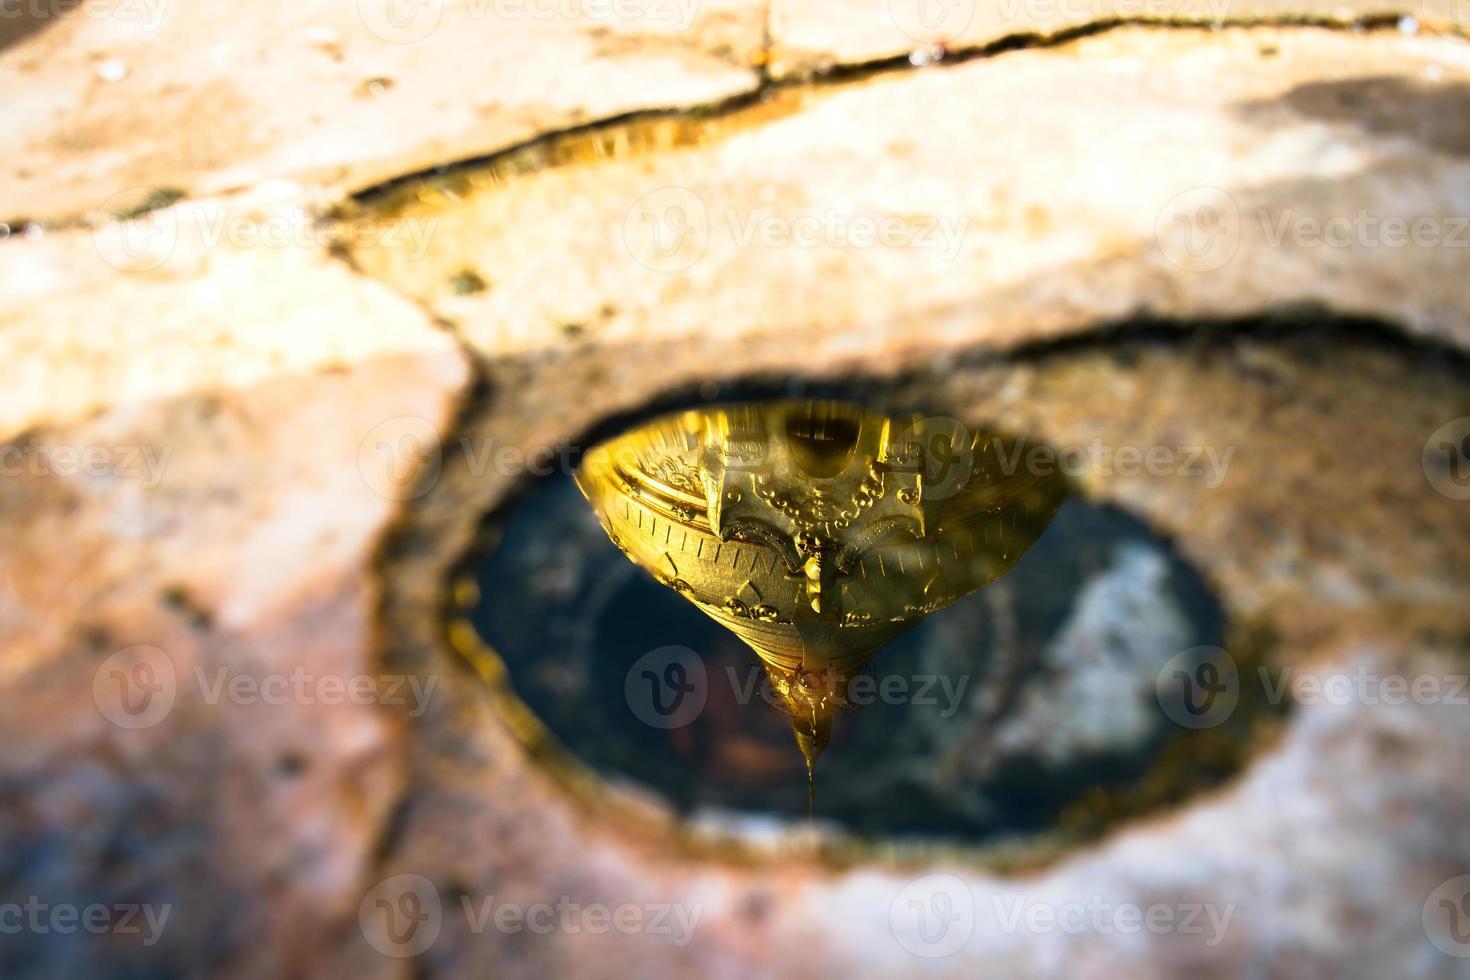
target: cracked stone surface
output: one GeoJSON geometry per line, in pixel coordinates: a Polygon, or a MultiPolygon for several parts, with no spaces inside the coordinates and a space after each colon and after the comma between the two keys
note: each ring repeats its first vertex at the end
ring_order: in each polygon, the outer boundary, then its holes
{"type": "Polygon", "coordinates": [[[1359,20],[1397,16],[1411,18],[1435,29],[1462,32],[1470,23],[1470,12],[1457,0],[1416,0],[1387,5],[1370,0],[1316,0],[1307,3],[1278,0],[998,0],[994,4],[962,0],[944,3],[904,0],[772,0],[770,73],[778,78],[824,71],[838,66],[902,57],[918,51],[920,57],[932,57],[932,48],[959,50],[984,47],[1013,37],[1049,37],[1110,21],[1188,24],[1241,24],[1277,20],[1349,25],[1359,20]]]}
{"type": "MultiPolygon", "coordinates": [[[[208,248],[182,235],[168,265],[150,275],[123,273],[104,261],[88,235],[69,232],[38,243],[8,243],[0,277],[10,301],[0,318],[7,476],[0,484],[6,539],[0,551],[0,686],[4,689],[3,825],[5,893],[88,894],[101,901],[173,903],[193,920],[151,966],[198,972],[217,962],[244,974],[297,968],[323,932],[357,907],[352,891],[400,780],[401,752],[391,716],[358,703],[255,703],[221,710],[217,684],[297,670],[344,677],[373,673],[372,616],[380,586],[369,572],[375,542],[395,513],[395,501],[374,490],[358,465],[362,448],[382,420],[408,415],[446,425],[468,372],[458,347],[392,291],[356,276],[318,250],[208,248]],[[113,672],[183,692],[157,715],[129,719],[116,689],[92,686],[113,672]],[[82,466],[75,455],[103,446],[107,455],[82,466]]],[[[40,946],[4,943],[3,972],[118,972],[147,953],[68,943],[40,946]]]]}
{"type": "Polygon", "coordinates": [[[570,323],[590,342],[617,345],[677,336],[782,337],[813,352],[856,352],[875,333],[895,337],[890,353],[982,336],[993,342],[1055,335],[1142,312],[1168,317],[1238,316],[1279,304],[1314,302],[1350,314],[1384,317],[1436,336],[1466,336],[1465,251],[1444,239],[1386,247],[1357,235],[1336,247],[1314,247],[1296,228],[1364,212],[1370,219],[1470,214],[1470,163],[1463,119],[1470,117],[1470,61],[1458,40],[1315,30],[1161,31],[1134,28],[1040,50],[828,88],[751,112],[699,149],[552,169],[528,176],[452,189],[449,199],[429,188],[402,206],[401,227],[437,222],[427,251],[369,246],[354,253],[361,264],[451,319],[474,347],[498,354],[536,349],[570,323]],[[455,291],[453,275],[461,269],[475,269],[490,288],[467,296],[455,291]],[[862,232],[861,221],[892,223],[897,245],[862,232]]]}
{"type": "Polygon", "coordinates": [[[749,0],[655,0],[615,6],[540,2],[340,0],[243,8],[233,4],[129,0],[112,4],[88,2],[23,34],[15,17],[5,16],[17,35],[0,52],[0,83],[11,95],[4,110],[11,146],[0,187],[0,220],[52,222],[128,210],[157,189],[205,196],[274,180],[299,182],[305,197],[334,196],[403,173],[505,148],[544,132],[636,110],[700,105],[748,92],[757,85],[764,11],[749,0]],[[582,10],[582,17],[555,16],[561,10],[582,10]]]}
{"type": "MultiPolygon", "coordinates": [[[[315,223],[342,192],[636,108],[710,103],[755,90],[764,16],[757,7],[701,7],[688,34],[559,23],[493,33],[457,4],[425,41],[395,45],[372,37],[352,6],[239,11],[172,6],[155,30],[81,11],[33,30],[8,29],[0,59],[14,144],[0,215],[58,222],[99,207],[125,186],[182,190],[186,199],[128,223],[0,241],[0,440],[23,470],[0,481],[0,683],[2,891],[91,901],[173,903],[177,919],[159,947],[50,935],[0,945],[5,975],[155,971],[233,976],[316,972],[599,976],[649,969],[678,972],[970,976],[979,965],[1009,976],[1459,976],[1458,964],[1427,944],[1418,911],[1438,882],[1468,871],[1466,789],[1453,776],[1470,740],[1465,709],[1320,705],[1300,711],[1275,748],[1218,796],[1141,823],[1039,872],[1007,877],[961,857],[845,862],[787,845],[712,857],[647,800],[619,796],[600,810],[529,758],[510,716],[447,644],[437,617],[447,568],[475,537],[477,516],[516,488],[515,474],[468,472],[457,436],[526,448],[555,444],[685,384],[752,373],[952,372],[960,353],[1068,337],[1141,313],[1232,329],[1232,318],[1301,307],[1386,320],[1417,339],[1470,347],[1467,253],[1446,240],[1470,207],[1470,48],[1456,37],[1316,29],[1118,29],[1063,45],[807,90],[790,89],[695,138],[604,161],[594,152],[511,180],[436,186],[327,230],[315,223]],[[697,941],[677,947],[657,935],[474,934],[457,897],[700,905],[697,941]],[[1116,903],[1213,901],[1237,908],[1225,941],[1008,928],[1015,909],[1097,897],[1116,903]],[[956,955],[925,961],[897,942],[890,917],[913,879],[954,874],[978,896],[974,934],[956,955]],[[423,704],[220,699],[217,683],[297,672],[321,679],[405,674],[433,688],[423,704]],[[826,214],[964,222],[951,250],[820,237],[812,248],[769,242],[761,229],[826,214]],[[360,914],[396,875],[424,876],[446,909],[434,944],[410,962],[360,914]],[[1438,220],[1435,242],[1311,244],[1278,228],[1357,214],[1438,220]],[[132,714],[124,692],[174,679],[162,717],[132,714]],[[54,451],[105,449],[94,469],[54,451]]],[[[1368,353],[1349,362],[1366,390],[1415,392],[1381,411],[1323,372],[1290,371],[1267,345],[1246,347],[1190,376],[1123,381],[1088,359],[1047,375],[1023,371],[949,396],[1055,440],[1261,439],[1239,473],[1237,510],[1126,479],[1090,488],[1171,530],[1229,594],[1232,612],[1286,623],[1283,658],[1307,673],[1352,669],[1463,673],[1465,506],[1425,490],[1422,442],[1463,394],[1463,377],[1406,378],[1368,353]],[[1301,444],[1312,410],[1369,439],[1301,444]],[[1311,494],[1318,467],[1341,478],[1311,494]]],[[[817,6],[772,16],[777,74],[911,49],[850,6],[821,33],[817,6]]]]}
{"type": "MultiPolygon", "coordinates": [[[[648,940],[559,935],[526,939],[524,963],[476,933],[453,895],[529,902],[568,881],[578,902],[651,903],[678,896],[704,910],[696,942],[659,951],[670,972],[896,975],[919,963],[937,976],[971,976],[979,963],[1008,975],[1179,976],[1377,974],[1411,964],[1411,975],[1452,978],[1456,965],[1427,946],[1419,915],[1427,894],[1470,858],[1457,824],[1470,804],[1452,763],[1470,739],[1470,716],[1457,706],[1304,704],[1282,737],[1238,782],[1178,813],[1161,813],[1043,870],[1003,876],[968,857],[830,863],[787,842],[711,848],[680,835],[648,801],[605,789],[585,797],[551,771],[515,766],[518,722],[453,685],[420,722],[398,845],[379,869],[385,881],[442,868],[443,930],[424,960],[435,973],[554,971],[589,976],[638,968],[648,940]],[[1088,928],[1074,934],[1009,926],[1016,909],[1096,900],[1111,905],[1212,903],[1239,916],[1219,942],[1175,936],[1154,943],[1088,928]],[[911,885],[925,896],[932,874],[954,875],[976,897],[975,928],[959,952],[924,963],[901,944],[891,918],[911,885]],[[1363,930],[1348,933],[1319,919],[1357,921],[1363,930]]],[[[919,384],[929,400],[1067,445],[1152,445],[1171,440],[1238,447],[1228,480],[1218,492],[1195,481],[1090,477],[1088,490],[1166,529],[1222,592],[1232,614],[1279,630],[1268,669],[1320,678],[1363,671],[1450,679],[1463,670],[1467,620],[1454,583],[1465,580],[1470,525],[1457,504],[1426,485],[1416,456],[1423,437],[1466,392],[1454,368],[1407,362],[1344,338],[1340,358],[1321,371],[1269,344],[1247,342],[1172,360],[1167,350],[1063,352],[947,377],[945,366],[919,384]],[[1437,533],[1402,538],[1404,514],[1437,533]],[[1425,398],[1383,401],[1411,381],[1425,398]],[[1293,508],[1291,487],[1311,494],[1311,506],[1293,508]]],[[[646,357],[647,367],[625,386],[589,388],[557,357],[492,371],[518,381],[460,433],[472,444],[556,445],[603,415],[665,389],[697,362],[751,359],[749,344],[711,337],[699,352],[674,344],[646,357]]],[[[389,664],[420,673],[448,669],[433,651],[438,604],[424,589],[473,531],[472,515],[514,489],[514,476],[475,470],[467,458],[447,467],[384,571],[398,584],[386,610],[389,664]]],[[[346,955],[364,967],[374,955],[361,943],[346,955]]],[[[867,360],[849,368],[882,372],[893,365],[867,360]]],[[[650,623],[650,645],[667,642],[650,623]]]]}

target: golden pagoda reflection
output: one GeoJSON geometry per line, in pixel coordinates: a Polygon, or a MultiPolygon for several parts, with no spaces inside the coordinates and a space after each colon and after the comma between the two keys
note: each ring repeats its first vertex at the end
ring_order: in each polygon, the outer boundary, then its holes
{"type": "Polygon", "coordinates": [[[1024,447],[1012,438],[966,428],[953,419],[879,413],[836,401],[780,401],[716,406],[684,411],[647,423],[589,451],[576,478],[611,540],[632,561],[738,635],[758,656],[791,722],[811,780],[814,763],[829,741],[834,714],[848,704],[848,686],[879,648],[935,611],[1001,577],[1040,536],[1067,494],[1061,476],[1026,472],[1024,447]]]}

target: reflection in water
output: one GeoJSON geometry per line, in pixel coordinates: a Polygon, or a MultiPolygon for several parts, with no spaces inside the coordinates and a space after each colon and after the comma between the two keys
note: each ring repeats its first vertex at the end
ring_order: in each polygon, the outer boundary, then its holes
{"type": "MultiPolygon", "coordinates": [[[[1239,711],[1216,729],[1180,728],[1157,697],[1157,673],[1181,651],[1225,643],[1225,615],[1209,586],[1164,536],[1117,508],[1073,494],[1036,543],[1002,579],[953,603],[886,645],[852,684],[853,711],[843,713],[819,765],[822,785],[816,813],[827,829],[869,842],[896,840],[979,844],[995,855],[1036,854],[1096,836],[1119,821],[1218,784],[1242,764],[1260,707],[1246,699],[1258,686],[1242,685],[1239,711]]],[[[764,835],[807,811],[808,778],[787,715],[759,660],[735,634],[627,560],[610,542],[573,480],[555,477],[533,484],[496,526],[492,545],[455,590],[469,627],[488,644],[481,654],[511,686],[499,707],[553,774],[590,775],[662,801],[706,832],[764,835]]]]}
{"type": "Polygon", "coordinates": [[[1034,474],[1021,465],[1026,447],[1015,438],[968,429],[952,419],[883,414],[832,401],[792,401],[721,406],[685,411],[642,426],[590,451],[577,478],[613,543],[633,561],[740,637],[758,655],[780,706],[789,716],[811,783],[814,764],[829,742],[834,714],[853,703],[852,686],[878,649],[941,608],[1001,577],[1041,535],[1066,496],[1066,482],[1053,472],[1034,474]]]}

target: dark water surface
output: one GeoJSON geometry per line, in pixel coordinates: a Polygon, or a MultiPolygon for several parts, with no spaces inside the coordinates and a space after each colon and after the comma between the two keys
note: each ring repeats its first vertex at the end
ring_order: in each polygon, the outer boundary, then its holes
{"type": "MultiPolygon", "coordinates": [[[[975,842],[1045,831],[1099,788],[1125,789],[1148,774],[1166,740],[1181,733],[1161,708],[1155,685],[1159,668],[1182,650],[1222,643],[1223,613],[1199,577],[1159,535],[1115,509],[1074,498],[1065,503],[1044,535],[1003,579],[933,615],[883,649],[869,665],[861,704],[841,713],[818,771],[817,816],[865,837],[919,836],[975,842]]],[[[736,637],[627,560],[610,542],[570,478],[556,477],[531,490],[507,515],[500,544],[478,569],[482,600],[474,615],[475,627],[507,664],[516,692],[570,751],[605,777],[650,787],[682,812],[795,819],[806,816],[806,777],[786,716],[771,704],[757,658],[736,637]],[[658,683],[672,675],[702,708],[680,711],[673,726],[650,709],[658,683]]]]}

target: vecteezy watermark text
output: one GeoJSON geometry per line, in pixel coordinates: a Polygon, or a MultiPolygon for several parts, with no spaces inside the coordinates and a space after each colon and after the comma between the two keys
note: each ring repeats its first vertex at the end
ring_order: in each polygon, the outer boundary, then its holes
{"type": "Polygon", "coordinates": [[[1235,910],[1234,904],[1217,905],[1212,903],[1152,903],[1145,905],[1128,902],[1116,902],[1096,894],[1083,901],[1035,900],[1025,895],[1007,899],[997,895],[992,898],[993,909],[1001,930],[1007,933],[1062,934],[1141,934],[1202,936],[1206,946],[1216,946],[1223,940],[1235,910]]]}
{"type": "Polygon", "coordinates": [[[1320,671],[1300,670],[1292,665],[1258,666],[1254,673],[1241,674],[1233,657],[1220,647],[1200,646],[1177,653],[1157,672],[1156,699],[1167,716],[1178,725],[1194,729],[1214,728],[1232,718],[1246,684],[1259,684],[1252,701],[1278,707],[1288,700],[1302,706],[1427,706],[1442,705],[1470,708],[1470,674],[1456,673],[1379,671],[1362,662],[1350,667],[1320,671]]]}
{"type": "Polygon", "coordinates": [[[172,904],[127,903],[78,905],[70,903],[50,903],[32,894],[23,902],[12,901],[0,903],[0,935],[49,934],[69,935],[82,932],[94,935],[140,936],[142,946],[153,947],[159,940],[173,909],[172,904]]]}
{"type": "Polygon", "coordinates": [[[554,903],[545,901],[522,904],[499,900],[492,894],[476,900],[461,895],[461,903],[469,929],[477,935],[492,927],[497,932],[511,934],[522,932],[545,935],[555,932],[570,934],[586,933],[593,934],[607,933],[667,935],[674,946],[685,946],[691,940],[703,911],[702,906],[677,903],[576,903],[567,896],[559,896],[554,903]]]}
{"type": "MultiPolygon", "coordinates": [[[[368,487],[389,500],[405,500],[427,493],[436,483],[441,473],[445,448],[437,427],[427,420],[416,416],[400,416],[378,423],[360,440],[358,453],[359,471],[368,487]]],[[[534,476],[539,477],[574,473],[583,455],[583,448],[567,443],[527,447],[498,441],[493,435],[476,439],[462,437],[455,443],[471,475],[478,478],[493,474],[504,477],[534,476]]]]}
{"type": "Polygon", "coordinates": [[[1104,476],[1135,477],[1145,475],[1163,477],[1203,478],[1206,487],[1214,489],[1224,483],[1236,447],[1219,448],[1205,445],[1168,446],[1112,446],[1095,437],[1087,446],[1055,446],[1017,441],[1008,448],[996,439],[986,444],[997,458],[1001,472],[1010,476],[1022,471],[1038,476],[1049,476],[1059,472],[1070,477],[1079,477],[1089,473],[1104,476]]]}
{"type": "Polygon", "coordinates": [[[315,216],[296,206],[254,213],[213,202],[163,205],[132,214],[128,206],[143,194],[139,188],[114,194],[93,218],[91,235],[95,248],[106,262],[125,271],[147,271],[164,265],[183,242],[189,248],[240,250],[259,247],[279,249],[368,248],[401,251],[416,261],[426,255],[440,219],[412,217],[390,222],[315,216]]]}
{"type": "MultiPolygon", "coordinates": [[[[615,933],[664,937],[675,947],[684,947],[692,940],[704,911],[703,905],[678,902],[590,902],[574,900],[568,895],[531,901],[512,901],[500,896],[460,894],[457,905],[465,926],[475,936],[491,931],[502,934],[566,935],[615,933]]],[[[366,941],[384,955],[400,958],[419,955],[434,945],[451,910],[435,883],[419,874],[399,874],[379,882],[365,895],[359,907],[359,926],[366,941]]]]}
{"type": "Polygon", "coordinates": [[[1465,216],[1422,216],[1379,215],[1362,208],[1352,215],[1307,213],[1288,208],[1274,214],[1264,207],[1256,211],[1265,242],[1273,249],[1288,244],[1300,248],[1403,248],[1409,246],[1424,248],[1438,247],[1459,249],[1470,248],[1470,219],[1465,216]]]}
{"type": "Polygon", "coordinates": [[[1135,935],[1144,933],[1198,937],[1209,947],[1218,946],[1225,938],[1235,911],[1234,903],[1170,902],[1140,903],[1116,900],[1099,894],[1078,898],[991,893],[988,910],[964,880],[951,874],[930,874],[910,881],[894,896],[890,908],[890,924],[895,940],[910,953],[927,959],[952,956],[967,945],[978,927],[981,910],[990,912],[987,922],[994,931],[1005,934],[1108,934],[1135,935]]]}
{"type": "Polygon", "coordinates": [[[310,672],[300,665],[288,673],[269,673],[261,675],[233,670],[222,665],[209,672],[201,667],[194,667],[193,675],[205,704],[216,705],[223,701],[237,705],[264,704],[274,706],[289,704],[333,706],[340,704],[408,706],[410,717],[419,718],[427,708],[438,682],[438,677],[395,674],[321,674],[310,672]]]}
{"type": "MultiPolygon", "coordinates": [[[[922,448],[925,470],[924,499],[939,499],[957,492],[976,470],[976,453],[993,453],[998,472],[1007,477],[1022,473],[1043,477],[1059,474],[1076,478],[1089,474],[1127,478],[1146,476],[1201,479],[1209,490],[1219,487],[1227,476],[1236,448],[1205,445],[1111,445],[1096,437],[1085,445],[1058,446],[1022,441],[1007,442],[993,438],[976,445],[971,430],[956,419],[933,417],[921,420],[908,432],[922,448]]],[[[359,468],[364,481],[375,492],[394,501],[420,496],[432,489],[441,474],[447,447],[434,423],[418,416],[400,416],[375,424],[359,443],[359,468]]],[[[501,441],[492,436],[473,438],[464,435],[452,443],[472,477],[481,478],[491,474],[502,477],[568,475],[576,472],[586,449],[566,442],[527,446],[501,441]]]]}
{"type": "Polygon", "coordinates": [[[1216,187],[1195,187],[1176,195],[1158,212],[1154,233],[1161,253],[1173,265],[1192,272],[1210,272],[1223,268],[1234,258],[1243,240],[1271,249],[1362,251],[1414,249],[1460,250],[1470,248],[1470,214],[1396,214],[1361,208],[1351,213],[1263,204],[1244,212],[1231,193],[1216,187]]]}
{"type": "Polygon", "coordinates": [[[172,446],[130,445],[65,445],[48,443],[36,438],[32,438],[23,443],[0,445],[0,477],[76,477],[140,479],[143,488],[154,489],[159,485],[172,454],[172,446]]]}
{"type": "Polygon", "coordinates": [[[167,10],[170,0],[0,0],[0,23],[22,19],[41,22],[57,19],[75,13],[92,20],[113,20],[140,24],[145,31],[153,31],[159,26],[167,10]]]}
{"type": "MultiPolygon", "coordinates": [[[[667,645],[647,652],[631,665],[625,675],[624,695],[633,716],[651,727],[665,730],[684,727],[700,717],[710,698],[712,675],[697,652],[681,645],[667,645]]],[[[961,710],[970,678],[969,674],[926,673],[878,675],[863,673],[850,677],[811,678],[812,685],[831,684],[825,689],[806,688],[806,695],[823,693],[855,708],[875,703],[912,706],[921,709],[937,709],[939,718],[950,718],[961,710]]],[[[779,710],[790,710],[767,671],[758,664],[743,668],[728,666],[713,678],[728,683],[736,704],[749,705],[757,697],[779,710]]]]}
{"type": "MultiPolygon", "coordinates": [[[[841,682],[841,689],[832,691],[845,703],[857,707],[877,703],[938,709],[938,718],[950,718],[960,710],[970,678],[968,674],[927,673],[878,675],[862,673],[841,682]]],[[[785,706],[768,672],[760,665],[752,665],[742,671],[732,666],[725,667],[726,678],[734,692],[736,702],[743,706],[749,704],[757,694],[766,703],[778,708],[785,706]]]]}
{"type": "Polygon", "coordinates": [[[856,249],[885,248],[928,252],[944,263],[953,260],[960,251],[970,218],[964,215],[910,214],[868,214],[835,208],[806,212],[792,212],[771,207],[715,209],[713,214],[701,196],[687,187],[661,187],[642,196],[626,213],[622,240],[629,254],[642,266],[657,272],[672,273],[689,269],[702,258],[716,234],[736,249],[856,249]]]}
{"type": "Polygon", "coordinates": [[[356,673],[350,674],[313,672],[300,665],[287,672],[255,672],[222,665],[209,669],[197,665],[183,678],[168,653],[157,646],[139,645],[117,651],[100,663],[93,677],[93,698],[100,713],[113,724],[124,729],[147,729],[159,724],[171,714],[190,676],[195,684],[199,701],[208,706],[297,705],[381,705],[406,707],[411,717],[420,717],[427,709],[439,682],[437,675],[356,673]]]}

